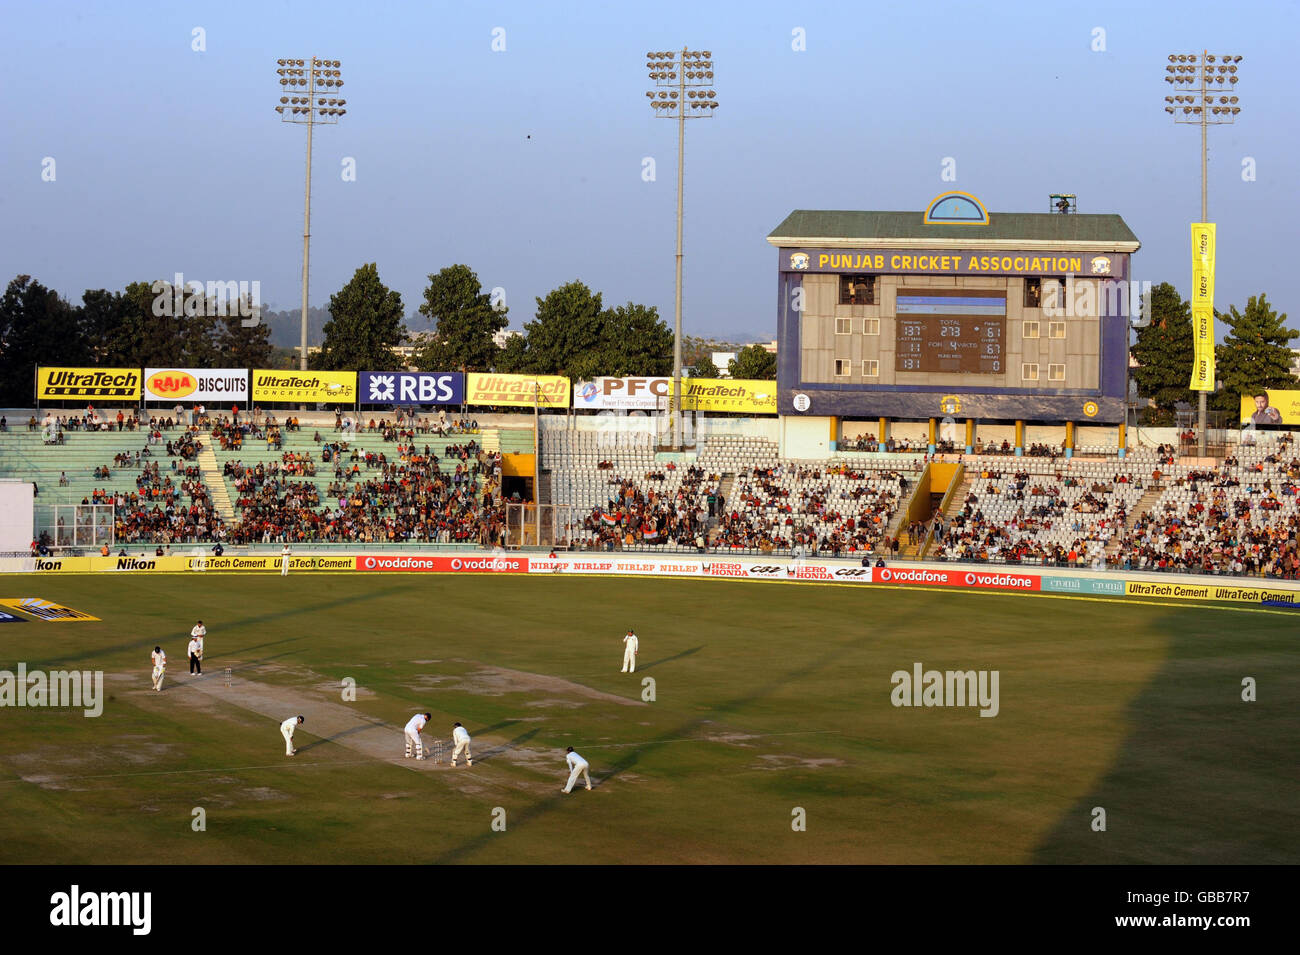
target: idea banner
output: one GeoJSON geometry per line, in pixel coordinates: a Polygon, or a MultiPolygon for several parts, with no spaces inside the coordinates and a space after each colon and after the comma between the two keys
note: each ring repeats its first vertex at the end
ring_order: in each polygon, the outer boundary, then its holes
{"type": "Polygon", "coordinates": [[[1215,223],[1193,223],[1191,227],[1193,284],[1191,301],[1194,338],[1194,359],[1190,390],[1211,392],[1215,391],[1215,349],[1213,305],[1214,293],[1216,228],[1215,223]]]}

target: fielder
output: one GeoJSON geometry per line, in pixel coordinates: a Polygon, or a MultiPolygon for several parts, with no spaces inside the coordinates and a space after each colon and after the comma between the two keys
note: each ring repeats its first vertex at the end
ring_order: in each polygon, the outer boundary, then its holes
{"type": "Polygon", "coordinates": [[[466,765],[472,767],[472,755],[469,748],[471,742],[471,738],[460,722],[455,722],[452,733],[452,740],[455,745],[451,758],[451,767],[455,766],[458,755],[464,750],[466,759],[466,765]]]}
{"type": "Polygon", "coordinates": [[[638,639],[633,630],[630,629],[627,634],[623,639],[625,646],[622,673],[635,672],[636,655],[638,651],[639,643],[638,639]]]}
{"type": "Polygon", "coordinates": [[[424,755],[421,736],[423,728],[431,717],[429,713],[417,713],[407,723],[404,730],[405,740],[405,757],[422,760],[428,758],[424,755]]]}
{"type": "Polygon", "coordinates": [[[290,545],[286,542],[283,546],[281,551],[282,565],[282,576],[286,576],[288,572],[291,553],[290,545]]]}
{"type": "Polygon", "coordinates": [[[202,643],[202,638],[197,634],[201,627],[201,622],[199,627],[195,627],[192,633],[188,646],[188,652],[191,675],[201,675],[202,643]]]}
{"type": "Polygon", "coordinates": [[[281,731],[286,743],[286,755],[291,756],[296,755],[297,750],[293,746],[292,741],[296,726],[305,722],[305,717],[299,715],[295,717],[291,717],[282,722],[281,727],[281,731]]]}
{"type": "Polygon", "coordinates": [[[160,691],[165,673],[166,657],[160,646],[156,646],[151,655],[153,666],[152,679],[154,691],[160,691]]]}
{"type": "Polygon", "coordinates": [[[566,785],[562,792],[566,794],[570,793],[574,784],[578,779],[580,775],[584,778],[588,792],[592,789],[590,778],[588,772],[589,765],[587,761],[574,751],[573,746],[566,748],[566,761],[571,771],[566,785]]]}

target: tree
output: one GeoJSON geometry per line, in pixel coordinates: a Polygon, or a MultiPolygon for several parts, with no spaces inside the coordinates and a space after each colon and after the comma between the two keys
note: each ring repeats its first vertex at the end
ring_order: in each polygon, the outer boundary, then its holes
{"type": "Polygon", "coordinates": [[[720,377],[720,371],[714,363],[710,355],[704,354],[695,361],[693,377],[698,378],[716,379],[720,377]]]}
{"type": "Polygon", "coordinates": [[[88,345],[89,359],[92,363],[109,366],[127,366],[135,364],[134,348],[128,334],[128,318],[131,305],[122,293],[101,289],[97,290],[86,290],[83,294],[81,309],[81,323],[88,345]]]}
{"type": "Polygon", "coordinates": [[[332,320],[324,325],[324,340],[320,351],[309,358],[309,368],[323,370],[400,370],[404,365],[392,349],[405,341],[404,312],[400,293],[389,289],[380,281],[376,263],[369,263],[357,269],[352,279],[337,293],[331,296],[329,309],[332,320]]]}
{"type": "Polygon", "coordinates": [[[1175,403],[1193,401],[1190,383],[1194,352],[1194,342],[1190,303],[1182,299],[1174,286],[1166,282],[1154,287],[1150,296],[1150,313],[1143,316],[1145,324],[1137,330],[1136,342],[1130,351],[1138,364],[1133,373],[1139,396],[1151,400],[1156,407],[1143,412],[1148,424],[1172,424],[1175,403]]]}
{"type": "MultiPolygon", "coordinates": [[[[186,302],[177,303],[170,282],[135,282],[129,284],[116,303],[119,317],[116,334],[110,336],[105,346],[115,363],[128,366],[155,367],[179,367],[185,365],[186,337],[186,302]]],[[[195,302],[192,295],[186,301],[195,302]]]]}
{"type": "Polygon", "coordinates": [[[221,360],[227,367],[252,369],[273,367],[275,349],[270,341],[271,331],[269,326],[259,320],[256,325],[244,326],[241,316],[231,315],[222,318],[218,333],[218,346],[221,360]]]}
{"type": "Polygon", "coordinates": [[[1290,370],[1293,359],[1290,342],[1300,336],[1300,332],[1286,327],[1286,313],[1279,315],[1267,301],[1264,294],[1249,297],[1244,314],[1231,305],[1227,313],[1216,312],[1216,317],[1228,327],[1223,343],[1216,348],[1216,379],[1223,386],[1211,398],[1214,408],[1235,413],[1239,410],[1241,394],[1251,395],[1260,390],[1277,389],[1294,390],[1300,383],[1290,370]]]}
{"type": "Polygon", "coordinates": [[[682,356],[683,364],[689,366],[699,364],[701,357],[711,357],[714,352],[739,351],[740,345],[711,338],[699,337],[684,335],[682,343],[682,356]]]}
{"type": "Polygon", "coordinates": [[[417,353],[415,365],[422,370],[454,370],[485,371],[493,367],[498,349],[493,340],[494,335],[508,326],[507,307],[494,307],[490,295],[483,293],[478,276],[468,266],[457,264],[430,275],[419,312],[435,325],[435,339],[417,353]]]}
{"type": "Polygon", "coordinates": [[[18,275],[9,284],[0,302],[0,365],[5,369],[0,378],[0,405],[12,407],[29,407],[32,401],[36,366],[41,365],[77,365],[89,360],[89,351],[81,325],[80,311],[52,290],[24,275],[18,275]]]}
{"type": "Polygon", "coordinates": [[[531,358],[528,352],[528,339],[526,335],[519,334],[510,336],[505,340],[505,345],[498,350],[493,367],[494,371],[505,374],[519,374],[528,372],[531,358]]]}
{"type": "Polygon", "coordinates": [[[604,373],[601,367],[602,330],[604,323],[600,293],[593,293],[584,283],[573,281],[554,290],[543,299],[537,298],[536,318],[524,326],[528,339],[526,350],[528,374],[565,374],[575,381],[586,380],[604,373]]]}
{"type": "Polygon", "coordinates": [[[656,307],[629,303],[607,310],[602,315],[603,322],[599,374],[616,377],[635,376],[664,376],[672,373],[673,333],[666,323],[659,318],[656,307]]]}
{"type": "Polygon", "coordinates": [[[738,353],[736,358],[729,362],[728,368],[729,376],[736,379],[759,380],[774,380],[777,372],[777,356],[767,351],[762,345],[753,344],[745,347],[738,353]]]}

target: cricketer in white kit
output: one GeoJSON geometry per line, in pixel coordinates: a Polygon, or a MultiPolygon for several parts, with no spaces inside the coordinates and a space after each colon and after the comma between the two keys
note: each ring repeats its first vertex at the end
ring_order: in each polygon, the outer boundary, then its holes
{"type": "Polygon", "coordinates": [[[203,656],[204,640],[206,633],[206,628],[200,619],[191,632],[191,639],[188,649],[190,660],[190,670],[191,674],[197,673],[201,675],[201,664],[203,656]]]}
{"type": "Polygon", "coordinates": [[[160,646],[156,646],[151,655],[153,665],[152,678],[153,688],[159,692],[165,675],[166,657],[160,646]]]}
{"type": "Polygon", "coordinates": [[[562,791],[564,793],[570,793],[573,786],[578,779],[580,775],[584,778],[588,792],[592,789],[591,783],[588,771],[589,765],[587,761],[574,751],[573,747],[566,748],[566,762],[570,769],[570,775],[566,785],[562,791]]]}
{"type": "Polygon", "coordinates": [[[286,576],[288,572],[291,554],[291,549],[287,543],[283,545],[281,553],[282,563],[282,576],[286,576]]]}
{"type": "Polygon", "coordinates": [[[281,723],[281,731],[286,743],[286,755],[291,756],[296,755],[297,750],[293,747],[292,741],[296,726],[305,722],[305,717],[299,715],[287,719],[281,723]]]}
{"type": "Polygon", "coordinates": [[[424,754],[421,736],[423,728],[431,717],[430,713],[417,713],[407,723],[404,730],[405,740],[405,758],[427,759],[424,754]]]}
{"type": "Polygon", "coordinates": [[[455,722],[452,733],[452,740],[455,745],[451,758],[451,766],[455,766],[459,755],[464,749],[466,760],[466,765],[472,767],[472,755],[469,748],[471,742],[471,738],[460,722],[455,722]]]}
{"type": "Polygon", "coordinates": [[[638,639],[633,630],[629,630],[627,635],[622,639],[625,644],[622,672],[635,672],[636,660],[639,644],[638,639]]]}

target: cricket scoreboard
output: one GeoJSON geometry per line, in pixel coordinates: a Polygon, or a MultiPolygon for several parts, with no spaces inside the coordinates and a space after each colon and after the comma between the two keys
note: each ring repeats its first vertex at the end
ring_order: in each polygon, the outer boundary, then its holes
{"type": "Polygon", "coordinates": [[[924,213],[796,210],[767,237],[778,252],[778,414],[808,417],[922,419],[952,415],[991,421],[1117,423],[1125,419],[1129,324],[1140,296],[1130,277],[1130,256],[1141,246],[1120,216],[1046,213],[991,214],[973,197],[951,192],[935,199],[924,213]]]}
{"type": "Polygon", "coordinates": [[[927,290],[900,290],[896,297],[895,370],[901,372],[946,372],[1001,375],[1005,367],[1003,348],[1006,328],[1006,297],[1002,292],[927,290]]]}

